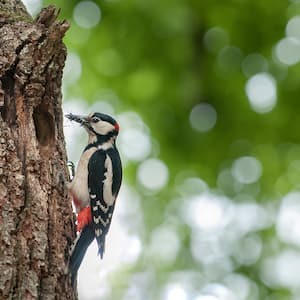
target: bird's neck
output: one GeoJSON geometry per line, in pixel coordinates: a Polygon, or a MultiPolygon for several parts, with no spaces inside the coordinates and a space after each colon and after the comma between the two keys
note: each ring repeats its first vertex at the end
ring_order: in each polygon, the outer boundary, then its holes
{"type": "Polygon", "coordinates": [[[114,146],[116,137],[115,135],[89,135],[88,145],[87,146],[85,150],[86,150],[93,147],[101,148],[104,150],[105,150],[114,146]]]}

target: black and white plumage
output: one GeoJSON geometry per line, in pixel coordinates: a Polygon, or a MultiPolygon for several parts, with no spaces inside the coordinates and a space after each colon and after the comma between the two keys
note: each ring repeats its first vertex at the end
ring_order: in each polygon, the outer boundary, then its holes
{"type": "Polygon", "coordinates": [[[119,125],[113,118],[107,115],[99,113],[93,113],[86,117],[71,114],[65,115],[68,119],[78,122],[87,130],[89,137],[88,144],[85,148],[80,158],[74,178],[68,187],[78,214],[77,223],[77,228],[79,232],[71,252],[69,267],[74,284],[78,270],[89,244],[96,238],[98,246],[98,253],[102,259],[105,248],[105,238],[109,230],[117,196],[121,185],[122,177],[122,168],[119,153],[115,145],[115,141],[119,131],[119,125]]]}

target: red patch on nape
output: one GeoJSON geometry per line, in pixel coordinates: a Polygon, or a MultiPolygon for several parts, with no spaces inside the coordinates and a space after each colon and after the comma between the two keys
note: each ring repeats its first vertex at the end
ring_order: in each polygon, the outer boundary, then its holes
{"type": "Polygon", "coordinates": [[[78,213],[77,220],[77,231],[80,232],[84,227],[92,222],[92,219],[90,206],[84,208],[78,213]]]}
{"type": "Polygon", "coordinates": [[[120,128],[119,124],[117,122],[114,126],[116,131],[119,132],[120,128]]]}

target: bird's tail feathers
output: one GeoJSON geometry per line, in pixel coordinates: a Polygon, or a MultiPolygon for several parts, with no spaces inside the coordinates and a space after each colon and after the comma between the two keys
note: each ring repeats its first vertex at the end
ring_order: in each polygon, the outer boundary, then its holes
{"type": "Polygon", "coordinates": [[[100,255],[101,259],[103,259],[103,255],[105,250],[105,237],[98,237],[100,238],[96,238],[98,246],[98,255],[100,255]]]}

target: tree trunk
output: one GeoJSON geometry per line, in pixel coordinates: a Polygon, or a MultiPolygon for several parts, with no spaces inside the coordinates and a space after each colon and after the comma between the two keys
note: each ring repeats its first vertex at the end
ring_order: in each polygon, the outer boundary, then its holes
{"type": "Polygon", "coordinates": [[[61,87],[62,71],[66,55],[66,49],[62,42],[62,38],[69,26],[66,22],[56,22],[58,10],[51,6],[43,10],[34,22],[19,0],[1,0],[0,5],[0,299],[76,299],[67,273],[68,251],[75,234],[71,204],[68,198],[66,184],[68,177],[66,166],[66,156],[63,132],[63,118],[61,106],[61,87]]]}

